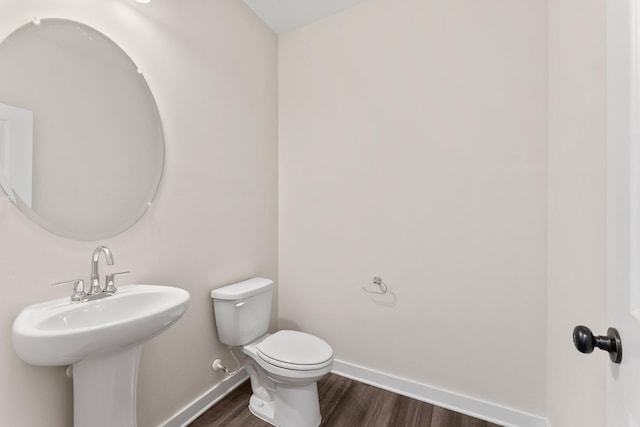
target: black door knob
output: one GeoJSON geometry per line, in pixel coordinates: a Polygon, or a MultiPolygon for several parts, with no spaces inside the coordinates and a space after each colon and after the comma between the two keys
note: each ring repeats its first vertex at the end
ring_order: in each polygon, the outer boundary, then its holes
{"type": "Polygon", "coordinates": [[[594,336],[591,330],[585,326],[576,326],[573,331],[573,341],[575,346],[580,352],[588,354],[592,352],[596,347],[605,351],[609,352],[610,358],[614,363],[620,363],[622,358],[622,348],[620,336],[618,332],[615,328],[609,328],[607,332],[607,336],[594,336]]]}

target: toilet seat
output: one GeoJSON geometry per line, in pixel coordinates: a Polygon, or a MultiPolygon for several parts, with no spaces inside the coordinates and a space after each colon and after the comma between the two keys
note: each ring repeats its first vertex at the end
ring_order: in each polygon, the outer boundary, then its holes
{"type": "Polygon", "coordinates": [[[268,337],[259,343],[256,347],[258,357],[267,363],[281,368],[302,371],[309,371],[323,368],[331,364],[333,360],[333,352],[330,346],[326,342],[319,338],[312,335],[301,332],[288,330],[281,330],[268,337]]]}

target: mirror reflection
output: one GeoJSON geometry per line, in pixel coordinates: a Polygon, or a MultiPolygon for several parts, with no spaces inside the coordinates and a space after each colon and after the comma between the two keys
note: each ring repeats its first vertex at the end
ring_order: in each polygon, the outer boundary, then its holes
{"type": "Polygon", "coordinates": [[[161,177],[164,158],[164,146],[162,128],[156,104],[147,84],[138,68],[125,52],[104,35],[83,24],[62,19],[43,19],[21,27],[0,43],[0,185],[23,213],[46,229],[61,236],[81,240],[96,240],[118,234],[134,224],[146,211],[156,192],[161,177]]]}

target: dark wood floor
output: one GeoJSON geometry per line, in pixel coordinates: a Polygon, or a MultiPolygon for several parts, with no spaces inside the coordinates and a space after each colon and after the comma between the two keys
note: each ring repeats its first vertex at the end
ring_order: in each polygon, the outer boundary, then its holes
{"type": "MultiPolygon", "coordinates": [[[[321,427],[500,427],[495,424],[480,420],[403,396],[332,374],[329,374],[319,381],[318,388],[322,418],[321,427]]],[[[270,425],[254,416],[249,411],[248,404],[251,393],[250,383],[247,381],[193,422],[189,427],[270,427],[270,425]]]]}

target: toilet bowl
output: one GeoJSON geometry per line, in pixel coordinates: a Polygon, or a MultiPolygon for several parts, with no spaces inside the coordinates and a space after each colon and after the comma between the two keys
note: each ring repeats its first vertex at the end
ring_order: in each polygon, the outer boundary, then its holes
{"type": "Polygon", "coordinates": [[[212,295],[218,335],[222,343],[231,346],[241,346],[245,356],[244,367],[249,375],[253,394],[250,400],[249,408],[254,415],[278,427],[317,427],[321,421],[317,389],[317,381],[331,370],[333,363],[333,351],[329,344],[317,337],[303,332],[288,330],[282,330],[271,334],[267,333],[270,318],[273,283],[270,279],[255,278],[213,290],[212,295]]]}

